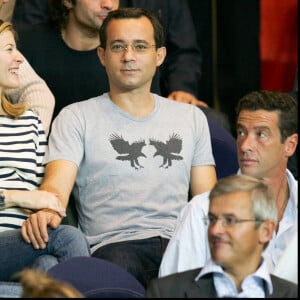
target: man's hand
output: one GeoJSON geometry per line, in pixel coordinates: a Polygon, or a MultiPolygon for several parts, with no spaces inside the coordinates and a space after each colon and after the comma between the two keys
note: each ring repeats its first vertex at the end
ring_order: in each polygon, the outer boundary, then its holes
{"type": "Polygon", "coordinates": [[[193,95],[189,93],[182,91],[173,91],[173,92],[169,94],[168,98],[179,102],[182,102],[190,104],[197,105],[205,107],[208,107],[207,103],[204,102],[199,100],[193,95]]]}
{"type": "Polygon", "coordinates": [[[55,229],[60,225],[62,219],[60,215],[54,211],[49,209],[44,209],[30,215],[27,220],[23,222],[21,229],[21,233],[23,238],[27,243],[31,243],[35,249],[45,249],[49,238],[48,233],[48,226],[55,229]]]}

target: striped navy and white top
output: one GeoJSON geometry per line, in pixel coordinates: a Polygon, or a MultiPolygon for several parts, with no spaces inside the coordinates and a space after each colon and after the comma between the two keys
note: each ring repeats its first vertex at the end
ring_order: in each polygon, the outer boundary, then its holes
{"type": "MultiPolygon", "coordinates": [[[[47,140],[45,134],[41,121],[37,115],[28,109],[20,118],[14,119],[6,115],[0,115],[0,190],[16,189],[19,190],[32,190],[38,188],[44,176],[44,166],[43,162],[47,144],[47,140]]],[[[20,228],[23,222],[31,211],[21,208],[13,207],[0,210],[0,232],[10,229],[20,228]]]]}

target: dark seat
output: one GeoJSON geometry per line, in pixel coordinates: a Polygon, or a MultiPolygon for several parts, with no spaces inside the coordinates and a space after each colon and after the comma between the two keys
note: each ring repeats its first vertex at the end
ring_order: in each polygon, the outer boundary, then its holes
{"type": "Polygon", "coordinates": [[[51,276],[58,280],[61,280],[69,283],[79,291],[87,298],[144,298],[145,294],[145,290],[141,283],[132,275],[122,268],[115,264],[104,260],[92,257],[75,257],[58,264],[53,267],[48,271],[51,276]]]}
{"type": "Polygon", "coordinates": [[[211,135],[212,149],[215,160],[217,177],[218,179],[234,174],[238,171],[239,165],[238,165],[236,141],[232,134],[226,129],[214,120],[208,117],[208,123],[211,135]]]}

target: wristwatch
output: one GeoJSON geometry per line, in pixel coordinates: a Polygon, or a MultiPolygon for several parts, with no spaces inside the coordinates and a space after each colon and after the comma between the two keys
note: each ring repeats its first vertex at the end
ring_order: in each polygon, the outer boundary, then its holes
{"type": "Polygon", "coordinates": [[[4,209],[5,207],[5,199],[4,190],[0,190],[0,209],[4,209]]]}

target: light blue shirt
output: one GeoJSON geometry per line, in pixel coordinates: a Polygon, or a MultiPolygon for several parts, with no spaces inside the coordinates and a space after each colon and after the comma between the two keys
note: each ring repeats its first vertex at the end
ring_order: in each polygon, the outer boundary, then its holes
{"type": "Polygon", "coordinates": [[[264,286],[265,282],[270,294],[273,292],[273,288],[270,276],[265,262],[264,260],[255,273],[248,275],[243,281],[241,287],[243,291],[239,292],[238,291],[233,281],[224,271],[221,266],[217,265],[213,260],[209,259],[203,268],[194,280],[197,281],[206,274],[213,273],[213,280],[216,291],[219,299],[220,298],[228,297],[233,298],[265,298],[265,293],[264,286]]]}

